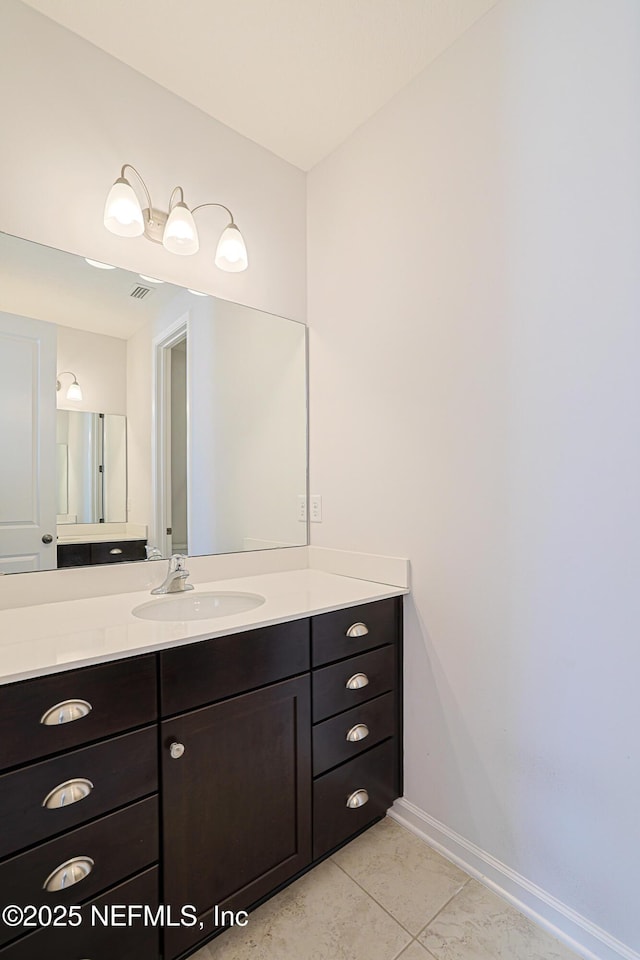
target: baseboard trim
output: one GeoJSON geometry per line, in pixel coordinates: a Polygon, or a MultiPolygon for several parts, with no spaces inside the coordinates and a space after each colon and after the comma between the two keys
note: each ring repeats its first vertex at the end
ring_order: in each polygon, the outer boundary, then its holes
{"type": "Polygon", "coordinates": [[[514,906],[572,950],[588,960],[640,960],[640,954],[495,858],[402,797],[391,808],[388,815],[423,839],[433,848],[514,906]]]}

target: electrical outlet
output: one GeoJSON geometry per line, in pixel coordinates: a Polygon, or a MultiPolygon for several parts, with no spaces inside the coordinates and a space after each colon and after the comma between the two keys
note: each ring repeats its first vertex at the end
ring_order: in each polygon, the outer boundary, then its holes
{"type": "Polygon", "coordinates": [[[306,495],[298,495],[297,500],[297,518],[299,522],[306,522],[307,518],[307,499],[306,495]]]}
{"type": "Polygon", "coordinates": [[[309,516],[311,522],[319,523],[322,522],[322,497],[319,495],[310,495],[309,516]]]}

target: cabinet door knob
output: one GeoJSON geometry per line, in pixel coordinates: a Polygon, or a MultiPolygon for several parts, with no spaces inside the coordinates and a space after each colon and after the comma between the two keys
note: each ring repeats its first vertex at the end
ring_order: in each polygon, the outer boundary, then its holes
{"type": "Polygon", "coordinates": [[[365,687],[369,684],[369,680],[366,674],[362,673],[356,673],[346,681],[345,687],[350,690],[356,690],[365,687]]]}
{"type": "Polygon", "coordinates": [[[43,885],[43,889],[48,892],[58,892],[64,890],[86,878],[92,871],[94,864],[93,859],[85,856],[73,858],[60,865],[49,876],[43,885]]]}
{"type": "Polygon", "coordinates": [[[92,708],[91,704],[84,700],[76,699],[70,699],[57,704],[48,709],[41,718],[40,723],[44,725],[58,725],[74,721],[82,718],[88,715],[92,708]]]}
{"type": "Polygon", "coordinates": [[[43,801],[42,806],[48,809],[59,809],[75,803],[87,797],[93,789],[93,784],[90,780],[83,778],[75,778],[60,784],[49,792],[43,801]]]}
{"type": "Polygon", "coordinates": [[[346,740],[350,742],[355,742],[360,741],[368,737],[370,731],[366,724],[360,723],[353,726],[346,735],[346,740]]]}
{"type": "Polygon", "coordinates": [[[170,745],[170,755],[173,760],[178,759],[182,757],[185,751],[185,745],[179,742],[172,742],[170,745]]]}
{"type": "Polygon", "coordinates": [[[358,622],[353,624],[348,628],[346,632],[346,636],[350,638],[356,638],[366,636],[369,632],[368,628],[364,622],[358,622]]]}
{"type": "Polygon", "coordinates": [[[367,790],[362,788],[351,793],[346,802],[346,806],[351,809],[356,809],[368,803],[369,797],[367,790]]]}

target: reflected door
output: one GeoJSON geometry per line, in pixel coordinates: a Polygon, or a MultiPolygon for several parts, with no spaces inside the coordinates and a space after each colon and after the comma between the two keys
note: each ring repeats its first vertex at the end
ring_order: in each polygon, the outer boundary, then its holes
{"type": "Polygon", "coordinates": [[[56,332],[53,324],[0,312],[0,572],[7,573],[56,568],[56,488],[50,479],[56,475],[55,417],[56,413],[56,332]]]}

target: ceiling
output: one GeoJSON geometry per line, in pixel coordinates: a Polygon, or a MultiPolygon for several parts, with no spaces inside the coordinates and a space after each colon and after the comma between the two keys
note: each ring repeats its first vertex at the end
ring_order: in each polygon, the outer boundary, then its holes
{"type": "Polygon", "coordinates": [[[105,4],[84,0],[24,0],[31,6],[247,137],[304,170],[310,169],[344,140],[481,17],[498,0],[110,0],[105,4]]]}

